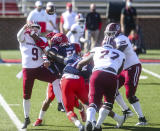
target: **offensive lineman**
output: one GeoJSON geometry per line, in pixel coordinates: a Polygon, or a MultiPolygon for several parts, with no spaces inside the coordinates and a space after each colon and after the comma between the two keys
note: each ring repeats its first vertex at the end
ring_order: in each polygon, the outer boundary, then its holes
{"type": "MultiPolygon", "coordinates": [[[[123,70],[118,77],[119,81],[119,88],[124,85],[126,90],[126,96],[129,102],[132,106],[137,115],[138,115],[139,121],[136,125],[142,125],[142,126],[147,124],[147,122],[144,115],[143,114],[140,105],[139,100],[135,95],[138,84],[138,83],[142,68],[139,59],[133,49],[128,37],[127,37],[121,33],[120,32],[120,25],[115,23],[112,23],[108,24],[105,30],[105,34],[106,38],[109,36],[115,37],[114,38],[115,43],[116,41],[116,46],[118,50],[122,51],[125,55],[126,57],[126,61],[125,61],[123,70]]],[[[116,97],[117,102],[124,111],[126,110],[126,116],[128,113],[131,114],[129,113],[131,112],[127,112],[128,107],[125,104],[119,93],[116,97]]]]}
{"type": "Polygon", "coordinates": [[[101,47],[97,47],[92,49],[88,58],[84,59],[78,63],[77,68],[80,69],[89,62],[93,59],[94,63],[94,66],[92,74],[90,78],[90,82],[89,101],[89,107],[87,110],[87,120],[85,128],[86,131],[100,131],[102,130],[101,125],[104,121],[107,115],[112,113],[112,117],[117,121],[117,127],[118,127],[122,126],[123,122],[124,122],[125,118],[124,116],[119,116],[113,112],[112,111],[114,101],[115,97],[114,98],[117,88],[117,74],[119,74],[123,68],[124,60],[125,62],[125,57],[123,53],[115,49],[113,49],[114,45],[114,44],[110,38],[109,38],[107,42],[101,47]],[[99,116],[96,124],[95,127],[93,122],[92,122],[95,117],[96,111],[100,108],[99,112],[99,116]],[[101,103],[103,95],[104,95],[105,101],[101,107],[101,103]]]}

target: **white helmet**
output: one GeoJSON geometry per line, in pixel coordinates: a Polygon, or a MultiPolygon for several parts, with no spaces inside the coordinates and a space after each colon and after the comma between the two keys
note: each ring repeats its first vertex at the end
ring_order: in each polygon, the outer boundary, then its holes
{"type": "Polygon", "coordinates": [[[75,21],[79,23],[79,24],[83,24],[84,26],[85,22],[85,19],[81,13],[78,13],[75,18],[75,21]]]}
{"type": "Polygon", "coordinates": [[[37,22],[33,21],[31,22],[30,23],[30,27],[36,27],[37,28],[35,32],[38,34],[40,34],[41,31],[41,27],[37,22]]]}

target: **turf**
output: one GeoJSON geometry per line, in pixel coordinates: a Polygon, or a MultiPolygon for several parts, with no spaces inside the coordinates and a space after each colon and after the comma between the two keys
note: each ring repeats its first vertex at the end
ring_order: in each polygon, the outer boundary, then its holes
{"type": "MultiPolygon", "coordinates": [[[[115,129],[114,127],[116,123],[111,118],[107,117],[103,125],[103,130],[106,131],[125,131],[123,130],[130,131],[160,131],[160,103],[159,105],[160,97],[160,89],[159,87],[160,83],[159,79],[147,74],[142,71],[142,75],[148,76],[148,79],[140,80],[139,85],[136,96],[140,99],[141,106],[144,113],[149,124],[144,127],[136,127],[135,125],[138,121],[136,114],[131,118],[129,118],[121,129],[115,129]]],[[[59,112],[57,110],[57,103],[55,99],[52,104],[46,113],[44,121],[43,126],[37,127],[33,127],[32,124],[37,118],[43,101],[45,99],[46,89],[47,83],[39,81],[35,81],[35,83],[32,94],[31,103],[31,109],[30,113],[31,123],[28,127],[28,131],[38,131],[36,130],[45,131],[79,131],[67,118],[65,113],[59,112]]],[[[22,123],[24,119],[22,103],[22,79],[18,80],[15,76],[21,69],[21,64],[18,65],[0,65],[0,93],[4,98],[8,104],[19,104],[19,106],[11,106],[11,108],[15,113],[22,123]]],[[[0,131],[15,131],[17,130],[15,126],[6,113],[0,105],[0,131]]],[[[19,58],[18,51],[10,51],[6,52],[1,50],[1,54],[5,59],[11,58],[15,59],[19,58]],[[11,53],[10,56],[6,54],[11,53]]],[[[160,65],[150,65],[152,64],[147,65],[143,65],[144,68],[154,72],[160,74],[160,65]]],[[[116,102],[113,109],[118,114],[122,115],[121,111],[116,102]]],[[[126,100],[125,95],[124,88],[121,88],[120,91],[124,97],[128,105],[129,105],[128,101],[126,100]]],[[[77,109],[76,111],[80,119],[77,109]]],[[[131,105],[130,107],[133,111],[131,105]]]]}

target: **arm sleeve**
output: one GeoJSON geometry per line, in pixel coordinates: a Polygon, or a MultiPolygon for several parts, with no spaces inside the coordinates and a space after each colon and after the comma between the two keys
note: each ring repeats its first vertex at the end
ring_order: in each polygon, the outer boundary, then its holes
{"type": "Polygon", "coordinates": [[[25,31],[24,27],[22,27],[17,34],[17,39],[19,42],[23,42],[25,39],[25,34],[24,36],[25,31]]]}

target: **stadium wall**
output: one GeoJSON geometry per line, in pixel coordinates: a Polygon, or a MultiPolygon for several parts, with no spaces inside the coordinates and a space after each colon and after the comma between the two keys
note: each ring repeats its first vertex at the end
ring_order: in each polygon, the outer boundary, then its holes
{"type": "MultiPolygon", "coordinates": [[[[0,20],[0,50],[18,49],[19,49],[19,46],[16,35],[17,35],[18,30],[25,24],[26,18],[24,17],[1,17],[0,20]]],[[[144,39],[144,41],[146,49],[160,49],[160,39],[159,35],[160,31],[160,17],[139,17],[138,19],[140,27],[141,26],[144,39]]],[[[105,27],[107,23],[107,19],[105,18],[103,18],[102,21],[102,29],[99,36],[99,41],[101,42],[103,38],[103,34],[105,27]]]]}

